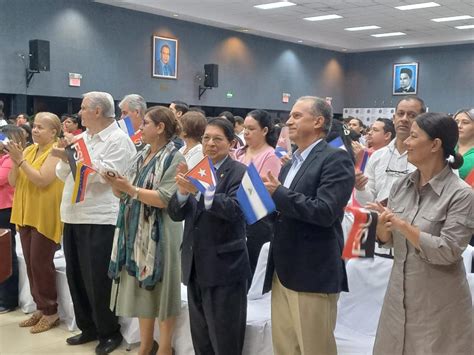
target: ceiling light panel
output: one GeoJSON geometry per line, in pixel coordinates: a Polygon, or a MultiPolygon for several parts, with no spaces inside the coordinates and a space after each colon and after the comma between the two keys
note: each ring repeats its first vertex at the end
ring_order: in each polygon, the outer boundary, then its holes
{"type": "Polygon", "coordinates": [[[381,27],[375,25],[371,25],[369,26],[353,27],[349,28],[345,28],[344,30],[349,31],[360,31],[376,29],[380,29],[381,27]]]}
{"type": "Polygon", "coordinates": [[[472,19],[473,17],[469,15],[460,15],[462,16],[458,16],[439,18],[431,19],[431,21],[438,22],[442,22],[457,21],[461,20],[472,19]]]}
{"type": "Polygon", "coordinates": [[[372,34],[371,36],[379,38],[383,37],[387,37],[400,36],[406,35],[406,33],[400,32],[391,32],[393,33],[388,33],[372,34]]]}
{"type": "Polygon", "coordinates": [[[474,29],[474,24],[473,25],[469,25],[457,26],[454,28],[458,29],[462,29],[460,30],[467,29],[474,29]]]}
{"type": "Polygon", "coordinates": [[[304,20],[311,21],[319,21],[328,20],[344,18],[342,16],[334,14],[330,14],[332,15],[325,15],[321,16],[311,17],[304,18],[304,20]]]}
{"type": "Polygon", "coordinates": [[[279,8],[287,7],[296,5],[297,4],[287,1],[281,1],[279,2],[275,2],[266,4],[256,5],[253,7],[258,8],[264,10],[274,9],[279,8]]]}
{"type": "Polygon", "coordinates": [[[422,3],[407,5],[399,6],[395,7],[396,9],[403,10],[413,10],[426,8],[437,7],[441,6],[440,4],[433,2],[425,2],[427,3],[422,3]]]}

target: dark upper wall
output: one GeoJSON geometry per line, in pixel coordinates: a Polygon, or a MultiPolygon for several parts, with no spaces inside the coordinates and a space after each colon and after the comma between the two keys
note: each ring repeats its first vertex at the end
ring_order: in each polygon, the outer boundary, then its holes
{"type": "Polygon", "coordinates": [[[434,111],[454,111],[457,107],[474,106],[474,45],[464,45],[348,54],[344,54],[210,27],[95,3],[87,0],[0,0],[0,92],[52,96],[80,97],[82,93],[93,90],[109,91],[117,100],[131,92],[142,94],[148,102],[168,102],[175,99],[208,106],[247,107],[289,110],[296,97],[309,94],[333,97],[335,112],[342,112],[342,107],[366,107],[393,106],[400,97],[391,95],[392,63],[419,61],[419,94],[434,111]],[[151,38],[154,33],[179,39],[178,81],[151,78],[151,38]],[[45,39],[51,42],[51,71],[36,75],[26,93],[24,64],[16,53],[27,53],[29,39],[45,39]],[[195,75],[202,74],[204,63],[219,63],[219,88],[209,90],[198,102],[198,82],[195,75]],[[67,85],[68,72],[82,73],[83,79],[81,88],[72,88],[67,85]],[[281,103],[283,92],[291,94],[290,104],[281,103]],[[228,91],[233,93],[233,99],[225,98],[228,91]]]}
{"type": "Polygon", "coordinates": [[[50,41],[51,59],[51,71],[37,74],[26,92],[31,95],[79,97],[82,93],[93,90],[109,91],[116,100],[131,92],[142,94],[147,101],[168,102],[174,99],[181,99],[190,103],[212,106],[253,107],[289,110],[295,98],[304,95],[332,96],[335,110],[341,113],[343,105],[345,56],[340,53],[243,34],[95,3],[85,0],[0,0],[0,92],[25,94],[24,64],[16,53],[27,53],[29,39],[42,39],[50,41]],[[151,77],[152,38],[153,33],[179,39],[178,80],[155,79],[151,77]],[[202,73],[204,63],[215,63],[219,65],[219,87],[208,91],[198,102],[198,82],[195,74],[202,73]],[[67,81],[69,72],[81,73],[83,77],[81,88],[69,88],[67,81]],[[291,94],[290,104],[282,104],[282,92],[291,94]],[[228,91],[233,93],[233,99],[225,98],[228,91]]]}
{"type": "Polygon", "coordinates": [[[361,53],[350,54],[346,61],[345,107],[393,107],[398,101],[401,96],[392,96],[392,67],[394,63],[419,62],[418,95],[424,99],[430,111],[453,112],[462,107],[474,107],[474,44],[464,45],[448,46],[361,53]]]}

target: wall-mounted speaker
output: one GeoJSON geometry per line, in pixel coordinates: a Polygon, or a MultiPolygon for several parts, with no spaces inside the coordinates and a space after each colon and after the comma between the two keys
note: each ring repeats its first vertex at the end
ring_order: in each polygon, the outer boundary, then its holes
{"type": "Polygon", "coordinates": [[[29,52],[30,54],[29,69],[33,71],[50,71],[50,42],[45,40],[39,40],[29,40],[29,52]]]}
{"type": "Polygon", "coordinates": [[[205,74],[204,85],[206,87],[218,87],[218,65],[216,64],[205,64],[204,67],[205,74]]]}

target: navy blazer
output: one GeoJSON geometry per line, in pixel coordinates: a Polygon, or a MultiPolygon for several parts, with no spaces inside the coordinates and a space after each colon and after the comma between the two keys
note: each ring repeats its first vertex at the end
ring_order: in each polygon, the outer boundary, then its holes
{"type": "MultiPolygon", "coordinates": [[[[289,289],[299,292],[334,293],[348,290],[345,262],[341,259],[344,241],[341,223],[345,207],[350,197],[355,181],[354,164],[346,151],[329,146],[325,141],[321,141],[314,147],[301,166],[289,188],[280,185],[272,196],[279,213],[276,220],[274,239],[271,245],[264,287],[264,293],[270,290],[274,271],[275,270],[282,285],[289,289]]],[[[291,166],[291,161],[281,169],[279,180],[283,184],[291,166]]]]}
{"type": "Polygon", "coordinates": [[[217,184],[212,207],[208,210],[204,209],[203,196],[198,202],[194,196],[190,196],[185,204],[181,207],[177,199],[176,192],[172,197],[168,206],[169,215],[175,221],[185,221],[182,249],[182,281],[187,286],[191,276],[194,261],[195,274],[198,282],[201,286],[208,287],[230,284],[246,280],[250,277],[250,268],[245,236],[245,221],[236,197],[236,193],[246,170],[246,166],[228,157],[216,172],[217,184]]]}

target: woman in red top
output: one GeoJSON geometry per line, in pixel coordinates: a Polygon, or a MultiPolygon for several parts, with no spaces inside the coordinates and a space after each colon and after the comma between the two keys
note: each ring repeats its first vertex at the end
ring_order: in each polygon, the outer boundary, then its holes
{"type": "MultiPolygon", "coordinates": [[[[15,227],[10,221],[14,188],[9,185],[8,180],[8,175],[13,163],[3,143],[0,141],[0,228],[10,229],[12,238],[12,275],[6,280],[0,284],[0,314],[9,312],[15,309],[18,305],[18,263],[15,248],[15,227]]],[[[25,147],[26,143],[21,128],[11,125],[2,126],[1,133],[11,141],[13,141],[25,147]]]]}

